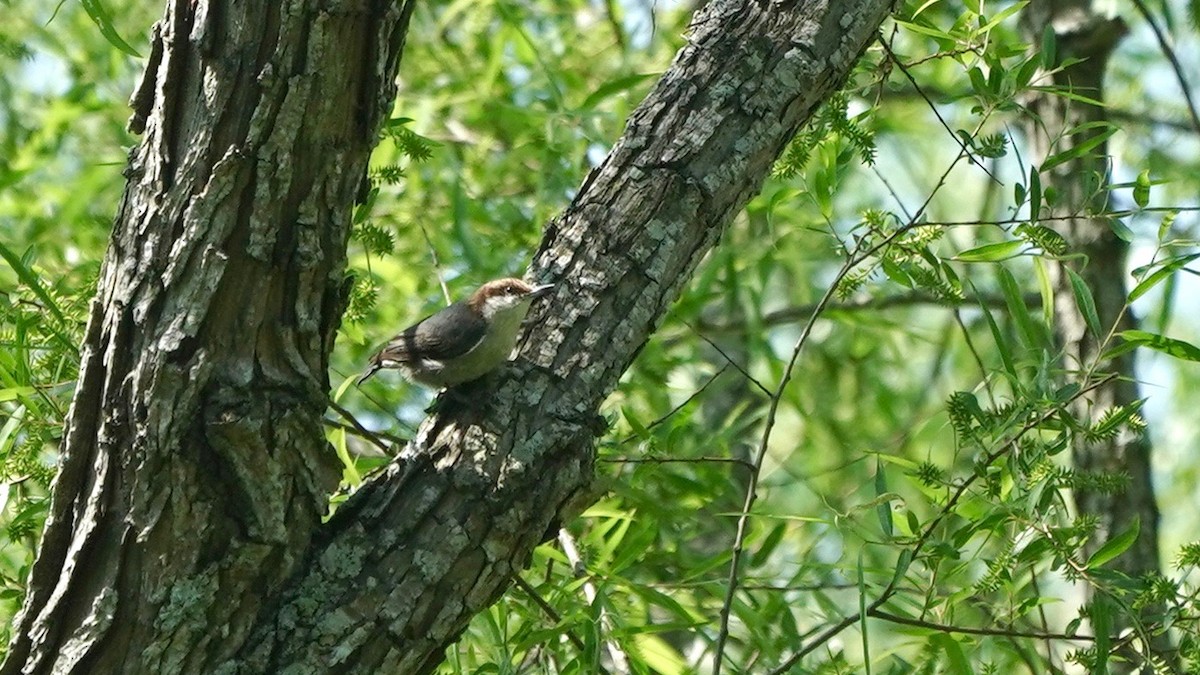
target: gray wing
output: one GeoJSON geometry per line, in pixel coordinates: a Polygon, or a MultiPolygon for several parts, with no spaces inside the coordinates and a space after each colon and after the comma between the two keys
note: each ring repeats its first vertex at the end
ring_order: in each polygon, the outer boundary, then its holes
{"type": "Polygon", "coordinates": [[[442,361],[463,355],[475,347],[485,337],[487,326],[485,321],[469,308],[465,302],[457,302],[410,327],[393,338],[376,354],[371,358],[368,369],[358,381],[363,382],[380,369],[425,360],[442,361]]]}
{"type": "Polygon", "coordinates": [[[440,361],[460,356],[472,350],[485,336],[487,323],[464,302],[457,302],[421,321],[398,335],[385,347],[385,351],[397,346],[405,355],[420,354],[420,358],[440,361]]]}

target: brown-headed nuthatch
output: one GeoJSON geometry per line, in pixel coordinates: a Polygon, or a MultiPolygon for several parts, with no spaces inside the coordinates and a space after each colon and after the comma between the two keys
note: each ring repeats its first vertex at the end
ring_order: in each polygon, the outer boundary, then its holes
{"type": "Polygon", "coordinates": [[[412,381],[435,388],[447,388],[477,379],[504,363],[515,345],[520,327],[534,299],[545,294],[553,285],[533,286],[519,279],[507,278],[488,282],[476,290],[467,300],[456,302],[399,333],[372,357],[365,373],[358,380],[359,385],[382,368],[397,368],[412,381]]]}

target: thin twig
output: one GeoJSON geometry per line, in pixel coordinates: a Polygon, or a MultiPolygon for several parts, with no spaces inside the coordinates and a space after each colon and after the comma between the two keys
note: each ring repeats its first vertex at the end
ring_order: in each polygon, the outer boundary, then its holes
{"type": "MultiPolygon", "coordinates": [[[[1080,218],[1122,218],[1149,213],[1200,212],[1200,206],[1171,206],[1169,207],[1149,207],[1134,209],[1122,209],[1107,211],[1101,211],[1093,213],[1079,212],[1054,216],[1045,215],[1039,216],[1038,222],[1047,222],[1076,220],[1080,218]]],[[[933,221],[924,222],[923,226],[947,227],[1017,225],[1029,222],[1029,218],[1009,218],[1011,219],[987,220],[933,221]]]]}
{"type": "Polygon", "coordinates": [[[884,620],[889,622],[925,628],[942,632],[964,634],[1004,637],[1013,637],[1039,639],[1056,639],[1061,640],[1095,642],[1095,637],[1090,635],[1027,631],[1007,629],[980,628],[943,624],[900,616],[878,609],[872,609],[868,611],[868,616],[884,620]]]}
{"type": "Polygon", "coordinates": [[[662,416],[651,422],[646,429],[652,429],[660,425],[668,420],[696,399],[706,391],[708,387],[730,367],[731,363],[727,362],[700,387],[679,404],[662,416]]]}
{"type": "Polygon", "coordinates": [[[352,413],[334,401],[331,400],[328,405],[344,419],[358,432],[360,436],[369,440],[390,454],[394,454],[389,446],[383,441],[387,440],[392,442],[399,446],[403,446],[408,441],[386,434],[372,431],[365,428],[355,417],[352,413]]]}
{"type": "Polygon", "coordinates": [[[894,188],[876,164],[872,163],[870,166],[874,174],[883,184],[908,221],[912,222],[912,216],[908,209],[894,188]]]}
{"type": "Polygon", "coordinates": [[[362,450],[359,454],[369,454],[373,456],[391,457],[394,456],[393,452],[390,447],[382,443],[371,434],[364,434],[357,428],[352,425],[323,417],[323,423],[328,427],[341,430],[367,441],[372,445],[379,448],[379,452],[362,450]]]}
{"type": "MultiPolygon", "coordinates": [[[[546,600],[542,598],[535,588],[531,585],[518,574],[514,578],[514,584],[519,588],[556,624],[562,624],[562,618],[546,600]]],[[[564,631],[563,634],[580,652],[586,652],[586,647],[583,642],[579,637],[568,631],[564,631]]]]}
{"type": "MultiPolygon", "coordinates": [[[[953,512],[968,490],[980,477],[982,473],[977,471],[965,478],[932,520],[928,522],[918,538],[908,559],[915,562],[923,549],[932,539],[933,533],[953,512]]],[[[856,612],[843,618],[827,628],[769,673],[769,675],[784,675],[805,656],[850,626],[860,622],[862,613],[856,612]]],[[[995,461],[1011,452],[1025,435],[1058,414],[1058,407],[1046,411],[1027,422],[1006,442],[984,456],[976,465],[982,467],[991,466],[995,461]]],[[[880,609],[897,591],[901,575],[895,575],[876,599],[867,606],[867,613],[880,609]]],[[[1067,404],[1104,385],[1116,378],[1115,373],[1082,388],[1063,404],[1067,404]]]]}
{"type": "Polygon", "coordinates": [[[993,173],[978,160],[963,141],[942,116],[935,103],[928,97],[904,64],[900,61],[886,41],[880,36],[877,40],[891,60],[909,81],[934,114],[942,126],[960,147],[961,151],[967,155],[973,165],[977,166],[995,182],[999,184],[1003,184],[993,173]]]}
{"type": "Polygon", "coordinates": [[[750,475],[742,509],[738,519],[731,559],[725,596],[720,613],[720,624],[714,651],[712,675],[719,675],[723,664],[723,652],[729,633],[729,622],[738,581],[738,570],[742,555],[749,515],[755,501],[758,481],[784,389],[789,382],[800,353],[810,334],[822,309],[832,298],[839,283],[859,260],[857,256],[851,255],[836,276],[802,330],[782,377],[776,394],[771,395],[763,436],[750,471],[750,475]]]}
{"type": "Polygon", "coordinates": [[[618,11],[616,0],[604,0],[606,18],[612,32],[620,53],[624,53],[626,48],[626,39],[618,11]]]}
{"type": "MultiPolygon", "coordinates": [[[[872,311],[911,307],[921,305],[932,305],[949,308],[982,304],[990,309],[1005,309],[1008,303],[1002,296],[985,296],[977,300],[972,298],[954,299],[939,297],[924,291],[912,291],[883,296],[873,296],[842,302],[831,302],[826,306],[825,313],[872,311]]],[[[760,321],[763,326],[777,326],[796,322],[808,317],[816,307],[816,302],[772,311],[763,316],[760,321]]],[[[738,333],[746,331],[746,324],[739,322],[729,323],[700,323],[697,327],[708,333],[738,333]]],[[[1036,307],[1040,301],[1041,296],[1037,293],[1029,293],[1022,298],[1027,307],[1036,307]]]]}
{"type": "MultiPolygon", "coordinates": [[[[583,571],[584,566],[573,537],[566,529],[560,529],[558,533],[558,540],[564,554],[571,566],[574,573],[579,577],[583,571]]],[[[605,639],[604,643],[614,667],[619,673],[632,673],[627,656],[615,640],[605,639]]],[[[602,605],[597,607],[599,612],[601,628],[605,634],[611,634],[614,630],[612,619],[606,607],[602,605]]],[[[596,601],[598,596],[595,585],[589,580],[585,579],[582,585],[582,589],[589,605],[596,606],[596,601]]]]}
{"type": "Polygon", "coordinates": [[[970,331],[962,319],[959,311],[956,308],[953,312],[953,317],[962,332],[965,343],[977,366],[990,402],[992,406],[996,406],[996,400],[987,369],[983,361],[970,336],[970,331]]]}
{"type": "Polygon", "coordinates": [[[418,219],[417,222],[425,240],[429,251],[436,276],[443,294],[446,305],[449,306],[452,302],[444,276],[443,269],[440,264],[435,247],[425,227],[424,222],[418,219]]]}
{"type": "Polygon", "coordinates": [[[1155,35],[1161,49],[1170,63],[1183,94],[1195,131],[1200,134],[1200,114],[1191,93],[1191,88],[1184,74],[1183,68],[1177,56],[1168,41],[1166,36],[1149,10],[1142,0],[1133,0],[1133,4],[1150,26],[1155,35]]]}
{"type": "MultiPolygon", "coordinates": [[[[774,428],[783,392],[790,381],[802,350],[807,343],[817,319],[832,299],[839,284],[855,266],[874,255],[917,226],[919,220],[934,198],[945,184],[950,174],[962,159],[970,154],[964,146],[942,174],[922,205],[913,215],[909,223],[893,232],[877,244],[862,252],[851,252],[801,331],[776,391],[771,397],[762,437],[756,454],[743,505],[737,524],[729,571],[729,582],[720,613],[720,625],[714,649],[713,666],[713,675],[719,675],[723,662],[723,652],[729,633],[729,621],[738,580],[738,575],[750,513],[757,496],[757,487],[762,466],[774,428]]],[[[974,133],[978,131],[988,119],[988,115],[984,115],[974,133]]]]}
{"type": "Polygon", "coordinates": [[[723,349],[717,345],[709,338],[696,329],[693,325],[686,321],[681,322],[689,328],[699,337],[715,350],[725,359],[727,363],[733,367],[750,382],[769,397],[772,393],[759,381],[751,375],[746,369],[725,353],[723,349]]]}
{"type": "MultiPolygon", "coordinates": [[[[1049,632],[1049,621],[1045,609],[1044,603],[1038,603],[1038,619],[1043,632],[1049,632]]],[[[1036,597],[1044,597],[1038,579],[1036,569],[1030,569],[1030,582],[1036,597]]],[[[1052,642],[1047,638],[1045,644],[1047,659],[1051,667],[1057,670],[1057,666],[1054,662],[1054,652],[1052,642]]]]}
{"type": "Polygon", "coordinates": [[[634,458],[630,457],[597,457],[598,462],[629,464],[647,463],[652,464],[685,463],[726,463],[739,465],[749,469],[753,469],[753,464],[747,460],[732,458],[714,457],[683,458],[650,456],[634,458]]]}

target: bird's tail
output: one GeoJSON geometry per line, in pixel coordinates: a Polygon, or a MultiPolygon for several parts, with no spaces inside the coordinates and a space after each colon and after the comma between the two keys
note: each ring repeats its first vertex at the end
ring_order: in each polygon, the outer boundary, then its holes
{"type": "Polygon", "coordinates": [[[357,379],[356,385],[360,385],[363,383],[377,372],[382,369],[382,365],[377,361],[373,360],[366,371],[357,379]]]}

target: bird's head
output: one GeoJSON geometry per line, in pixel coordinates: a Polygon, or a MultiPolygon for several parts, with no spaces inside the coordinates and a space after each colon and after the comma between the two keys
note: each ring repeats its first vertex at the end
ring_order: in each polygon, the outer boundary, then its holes
{"type": "Polygon", "coordinates": [[[491,319],[499,314],[505,314],[510,311],[519,309],[522,316],[528,309],[533,300],[543,295],[552,288],[553,284],[531,285],[521,279],[507,278],[488,282],[475,291],[468,301],[470,307],[486,319],[491,319]]]}

